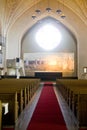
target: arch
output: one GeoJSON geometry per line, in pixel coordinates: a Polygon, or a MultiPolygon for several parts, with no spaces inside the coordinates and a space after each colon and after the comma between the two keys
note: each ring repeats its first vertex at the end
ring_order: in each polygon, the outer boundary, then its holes
{"type": "Polygon", "coordinates": [[[21,40],[22,40],[24,36],[27,32],[29,30],[33,28],[31,27],[37,26],[35,25],[42,22],[40,21],[45,21],[46,19],[46,23],[48,21],[49,23],[49,20],[52,20],[59,24],[62,24],[60,25],[67,29],[67,31],[71,34],[77,44],[77,39],[75,33],[70,30],[70,28],[65,25],[60,21],[58,20],[60,19],[55,19],[57,18],[53,17],[53,15],[50,16],[46,16],[41,19],[40,19],[33,24],[30,28],[27,28],[27,29],[24,33],[21,40]]]}
{"type": "MultiPolygon", "coordinates": [[[[21,51],[22,49],[21,44],[23,37],[28,30],[30,29],[36,24],[42,20],[48,17],[49,17],[60,22],[64,28],[65,28],[69,31],[76,41],[78,47],[78,41],[77,43],[78,39],[78,30],[75,30],[74,25],[70,23],[70,22],[65,19],[65,20],[60,19],[54,12],[49,13],[49,14],[46,12],[45,12],[37,17],[39,18],[35,20],[32,20],[30,17],[29,9],[23,16],[18,19],[10,29],[8,33],[9,36],[7,36],[7,43],[8,45],[9,43],[9,48],[7,44],[7,48],[7,50],[8,48],[6,56],[11,58],[13,57],[13,58],[18,57],[21,57],[22,59],[22,51],[21,51]],[[20,28],[18,29],[20,29],[17,33],[16,30],[16,29],[20,28]],[[8,51],[10,47],[12,48],[8,53],[8,51]],[[16,34],[14,36],[12,35],[16,32],[16,34]],[[16,54],[15,53],[15,51],[18,51],[16,54]],[[12,42],[13,44],[13,45],[11,44],[12,42]],[[13,53],[12,54],[12,55],[9,54],[13,53]],[[14,57],[14,53],[15,55],[15,57],[14,57]],[[26,19],[27,17],[27,21],[26,19]],[[14,38],[14,42],[13,40],[14,38]],[[16,49],[15,47],[16,45],[16,49]]],[[[76,17],[77,19],[79,18],[77,17],[76,17]]],[[[77,63],[78,65],[78,62],[77,63]]]]}
{"type": "MultiPolygon", "coordinates": [[[[51,20],[51,23],[56,23],[56,25],[59,25],[63,27],[61,28],[63,28],[70,34],[74,41],[76,48],[76,53],[74,58],[76,58],[75,61],[75,71],[77,71],[77,41],[75,34],[72,33],[70,29],[69,29],[62,23],[58,20],[53,17],[49,16],[45,17],[38,21],[32,26],[30,26],[32,27],[27,30],[22,38],[21,43],[22,44],[25,37],[27,35],[28,31],[30,32],[34,27],[38,25],[39,26],[40,26],[44,23],[49,23],[51,20]]],[[[77,72],[76,72],[75,76],[77,76],[77,72]]],[[[21,56],[22,54],[22,52],[24,51],[21,51],[21,56]]],[[[22,50],[22,45],[21,46],[21,50],[22,50]]]]}

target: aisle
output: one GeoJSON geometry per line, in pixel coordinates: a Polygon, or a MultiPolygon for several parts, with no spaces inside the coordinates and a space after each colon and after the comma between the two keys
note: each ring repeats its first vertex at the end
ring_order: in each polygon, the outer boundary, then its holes
{"type": "Polygon", "coordinates": [[[61,112],[60,105],[59,107],[58,101],[55,94],[53,87],[53,84],[51,83],[45,83],[43,88],[39,99],[34,112],[29,124],[27,128],[27,130],[48,130],[48,129],[52,130],[56,129],[54,130],[67,130],[65,122],[63,116],[61,112]]]}

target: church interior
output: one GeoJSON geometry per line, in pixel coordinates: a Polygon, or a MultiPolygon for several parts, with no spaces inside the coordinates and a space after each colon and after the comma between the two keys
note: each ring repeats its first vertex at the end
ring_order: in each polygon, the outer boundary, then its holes
{"type": "Polygon", "coordinates": [[[0,0],[0,130],[36,130],[34,129],[43,130],[54,130],[87,130],[87,51],[87,0],[0,0]]]}

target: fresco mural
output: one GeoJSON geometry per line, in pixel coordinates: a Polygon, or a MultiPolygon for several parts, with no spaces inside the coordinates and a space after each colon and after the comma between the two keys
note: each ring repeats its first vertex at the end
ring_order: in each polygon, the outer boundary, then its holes
{"type": "Polygon", "coordinates": [[[74,53],[25,53],[24,56],[24,65],[26,70],[27,68],[27,71],[46,71],[51,72],[49,71],[53,72],[51,71],[58,72],[73,72],[74,70],[74,53]]]}

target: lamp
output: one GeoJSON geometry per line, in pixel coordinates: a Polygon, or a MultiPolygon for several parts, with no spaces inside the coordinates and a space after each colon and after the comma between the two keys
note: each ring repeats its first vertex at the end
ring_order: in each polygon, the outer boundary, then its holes
{"type": "Polygon", "coordinates": [[[49,1],[49,0],[48,1],[46,11],[49,12],[53,9],[50,8],[49,1]]]}
{"type": "Polygon", "coordinates": [[[40,9],[37,9],[35,12],[38,14],[41,12],[40,9]]]}
{"type": "Polygon", "coordinates": [[[37,17],[34,15],[32,15],[32,19],[35,19],[37,17]]]}
{"type": "Polygon", "coordinates": [[[60,14],[63,12],[59,9],[55,11],[59,14],[60,14]]]}
{"type": "Polygon", "coordinates": [[[55,11],[59,14],[63,13],[62,12],[60,8],[60,3],[58,1],[57,4],[58,8],[57,6],[58,9],[55,11]]]}
{"type": "Polygon", "coordinates": [[[0,52],[2,49],[2,45],[0,43],[0,52]]]}
{"type": "MultiPolygon", "coordinates": [[[[35,11],[34,13],[31,17],[33,18],[31,19],[36,19],[35,11]]],[[[34,3],[34,12],[35,10],[35,1],[34,3]]],[[[38,9],[37,8],[37,10],[38,10],[38,9]]]]}
{"type": "Polygon", "coordinates": [[[38,15],[39,14],[41,13],[40,7],[40,3],[38,3],[37,8],[35,11],[38,15]]]}
{"type": "Polygon", "coordinates": [[[63,13],[61,16],[62,20],[63,19],[66,17],[63,13]]]}
{"type": "Polygon", "coordinates": [[[49,7],[47,7],[46,10],[48,12],[50,12],[52,9],[49,7]]]}
{"type": "MultiPolygon", "coordinates": [[[[63,20],[66,16],[65,17],[64,13],[62,13],[64,10],[64,0],[63,1],[63,9],[61,10],[59,6],[60,6],[60,4],[57,0],[58,8],[56,11],[57,14],[62,14],[60,16],[63,20]]],[[[45,10],[49,13],[51,10],[52,12],[52,8],[50,6],[50,2],[49,4],[50,0],[47,0],[47,6],[45,10]]],[[[42,13],[41,12],[39,4],[41,3],[38,3],[37,5],[37,9],[35,9],[35,12],[38,14],[42,13]]],[[[37,17],[37,15],[35,13],[33,16],[32,14],[32,19],[36,19],[37,17]]],[[[36,1],[37,0],[35,0],[35,1],[36,1]]],[[[35,4],[34,5],[35,7],[35,4]]]]}
{"type": "MultiPolygon", "coordinates": [[[[67,16],[63,15],[65,14],[63,13],[62,13],[61,18],[63,19],[67,16]]],[[[63,1],[63,11],[64,12],[64,0],[63,1]]]]}
{"type": "Polygon", "coordinates": [[[83,67],[83,73],[87,74],[87,67],[83,67]]]}

